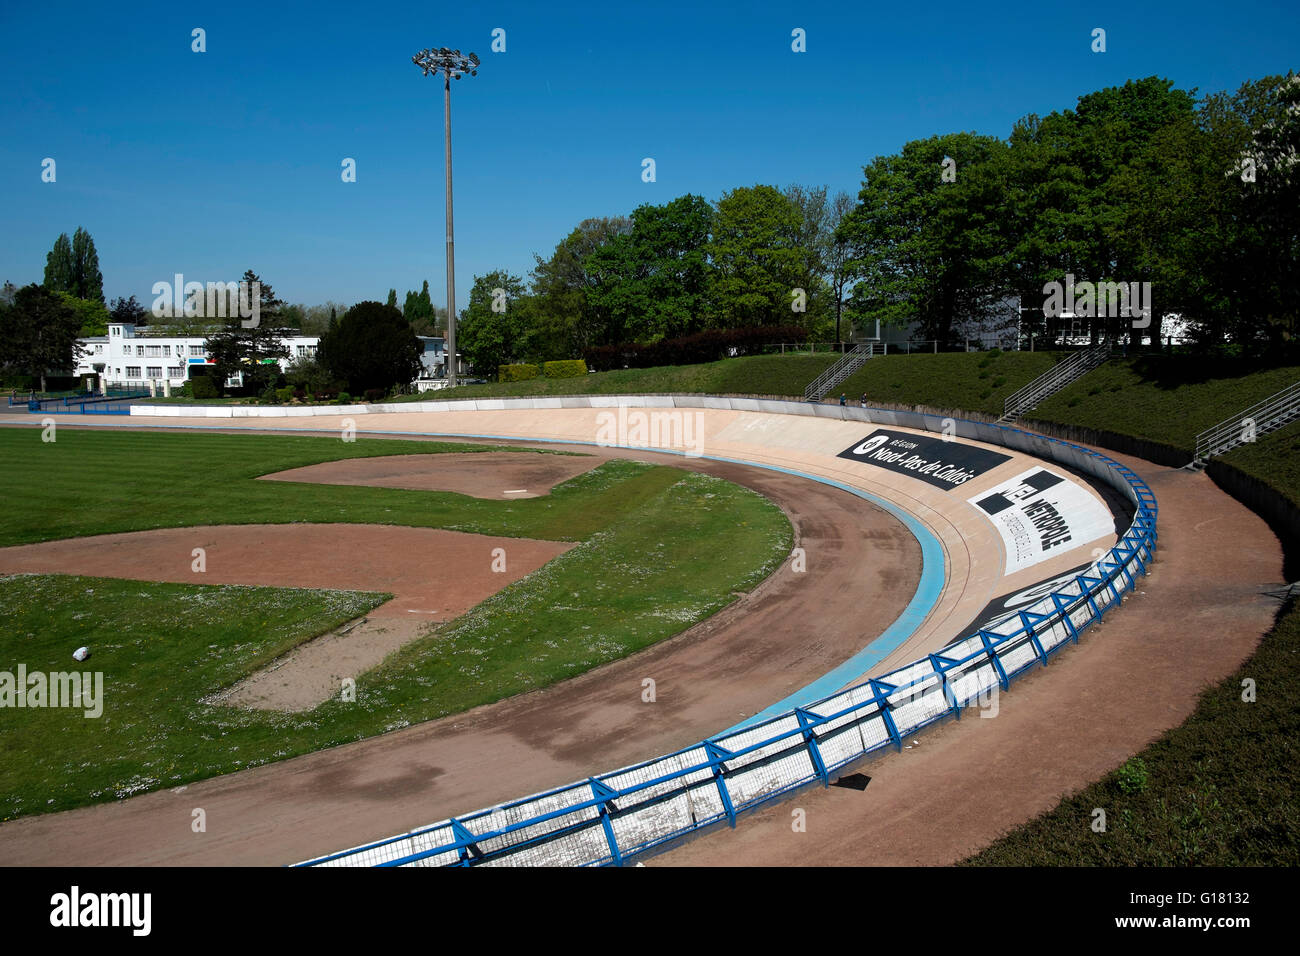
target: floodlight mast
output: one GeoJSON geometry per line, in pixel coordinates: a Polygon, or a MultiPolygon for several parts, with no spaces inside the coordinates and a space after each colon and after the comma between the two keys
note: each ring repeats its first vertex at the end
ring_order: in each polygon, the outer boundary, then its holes
{"type": "Polygon", "coordinates": [[[467,73],[472,76],[476,75],[480,60],[474,53],[463,55],[460,50],[444,48],[422,50],[411,59],[426,75],[441,73],[444,80],[446,195],[446,266],[447,288],[447,325],[446,354],[448,387],[455,387],[457,382],[455,286],[454,277],[454,248],[450,106],[450,82],[453,77],[458,80],[467,73]]]}

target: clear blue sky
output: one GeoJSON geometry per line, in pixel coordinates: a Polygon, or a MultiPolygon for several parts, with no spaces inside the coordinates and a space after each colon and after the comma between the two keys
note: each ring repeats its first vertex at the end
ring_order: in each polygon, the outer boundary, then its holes
{"type": "Polygon", "coordinates": [[[410,63],[419,48],[445,45],[480,54],[480,75],[452,84],[458,306],[464,308],[473,276],[500,267],[522,275],[586,216],[627,214],[637,205],[695,192],[715,201],[723,190],[743,185],[824,184],[856,195],[863,165],[915,138],[962,130],[1005,136],[1017,117],[1072,107],[1081,93],[1156,73],[1204,94],[1300,66],[1300,5],[1293,2],[1187,3],[782,3],[401,4],[145,3],[4,4],[0,17],[0,209],[0,281],[41,281],[46,253],[59,233],[85,226],[96,240],[108,298],[133,294],[148,308],[152,283],[182,272],[189,281],[233,280],[252,267],[290,302],[357,301],[429,283],[434,302],[444,303],[442,86],[410,63]],[[1107,53],[1090,52],[1092,28],[1107,30],[1107,53]],[[191,29],[206,29],[207,53],[191,53],[191,29]],[[642,158],[656,159],[657,183],[641,182],[642,158]],[[490,53],[491,30],[506,30],[506,53],[490,53]],[[57,161],[57,183],[39,179],[45,156],[57,161]],[[356,159],[357,183],[342,183],[340,162],[356,159]],[[806,30],[807,53],[791,52],[791,30],[806,30]]]}

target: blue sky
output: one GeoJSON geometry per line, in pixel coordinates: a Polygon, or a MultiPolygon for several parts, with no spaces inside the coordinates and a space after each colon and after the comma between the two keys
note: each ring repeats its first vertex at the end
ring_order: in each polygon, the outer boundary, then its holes
{"type": "Polygon", "coordinates": [[[0,281],[40,282],[46,253],[59,233],[85,226],[96,240],[108,298],[133,294],[148,307],[152,283],[182,272],[191,281],[231,280],[253,267],[288,302],[351,302],[417,287],[427,277],[434,302],[445,303],[441,81],[423,77],[410,58],[423,47],[456,46],[484,60],[478,76],[452,83],[457,303],[463,309],[474,276],[501,267],[522,275],[585,217],[622,214],[690,192],[713,200],[734,186],[802,182],[857,193],[863,165],[912,139],[961,130],[1004,136],[1018,117],[1072,107],[1079,94],[1155,73],[1203,93],[1235,88],[1244,80],[1300,68],[1300,7],[1293,3],[928,3],[550,4],[6,4],[0,16],[0,177],[5,215],[0,237],[0,281]],[[57,182],[41,183],[43,158],[57,160],[57,182]],[[1094,27],[1107,30],[1107,52],[1089,49],[1094,27]],[[343,158],[356,159],[357,182],[340,181],[343,158]],[[506,30],[506,52],[490,53],[492,29],[506,30]],[[190,51],[194,27],[206,30],[207,53],[190,51]],[[807,53],[791,52],[791,30],[806,31],[807,53]],[[645,156],[656,160],[656,183],[640,179],[645,156]]]}

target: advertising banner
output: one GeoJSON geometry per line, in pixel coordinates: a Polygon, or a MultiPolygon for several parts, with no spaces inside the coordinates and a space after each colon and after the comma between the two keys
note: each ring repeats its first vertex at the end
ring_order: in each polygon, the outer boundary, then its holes
{"type": "Polygon", "coordinates": [[[858,444],[840,453],[837,457],[867,463],[894,472],[911,476],[946,490],[957,487],[1010,460],[1010,456],[954,440],[886,429],[877,429],[858,444]]]}

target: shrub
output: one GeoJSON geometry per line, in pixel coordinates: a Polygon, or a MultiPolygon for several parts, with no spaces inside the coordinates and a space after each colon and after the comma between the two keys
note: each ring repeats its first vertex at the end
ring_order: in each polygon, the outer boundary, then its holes
{"type": "Polygon", "coordinates": [[[191,391],[195,399],[213,399],[219,397],[219,390],[215,381],[209,376],[204,375],[193,378],[189,383],[192,387],[191,391]]]}
{"type": "Polygon", "coordinates": [[[498,366],[498,381],[503,382],[523,381],[538,377],[540,371],[538,366],[533,364],[513,364],[498,366]]]}
{"type": "Polygon", "coordinates": [[[365,389],[364,396],[366,403],[373,403],[381,401],[386,395],[386,390],[378,388],[365,389]]]}
{"type": "Polygon", "coordinates": [[[277,401],[282,402],[288,402],[293,399],[295,390],[292,386],[287,386],[273,390],[277,401]]]}
{"type": "Polygon", "coordinates": [[[349,403],[353,400],[351,395],[345,391],[341,391],[338,396],[337,402],[342,403],[349,403]]]}
{"type": "Polygon", "coordinates": [[[312,398],[316,401],[333,401],[338,397],[339,392],[332,388],[324,388],[315,392],[312,398]]]}
{"type": "Polygon", "coordinates": [[[578,377],[584,377],[587,373],[587,365],[583,359],[545,362],[543,366],[543,372],[546,378],[554,379],[578,377]]]}

